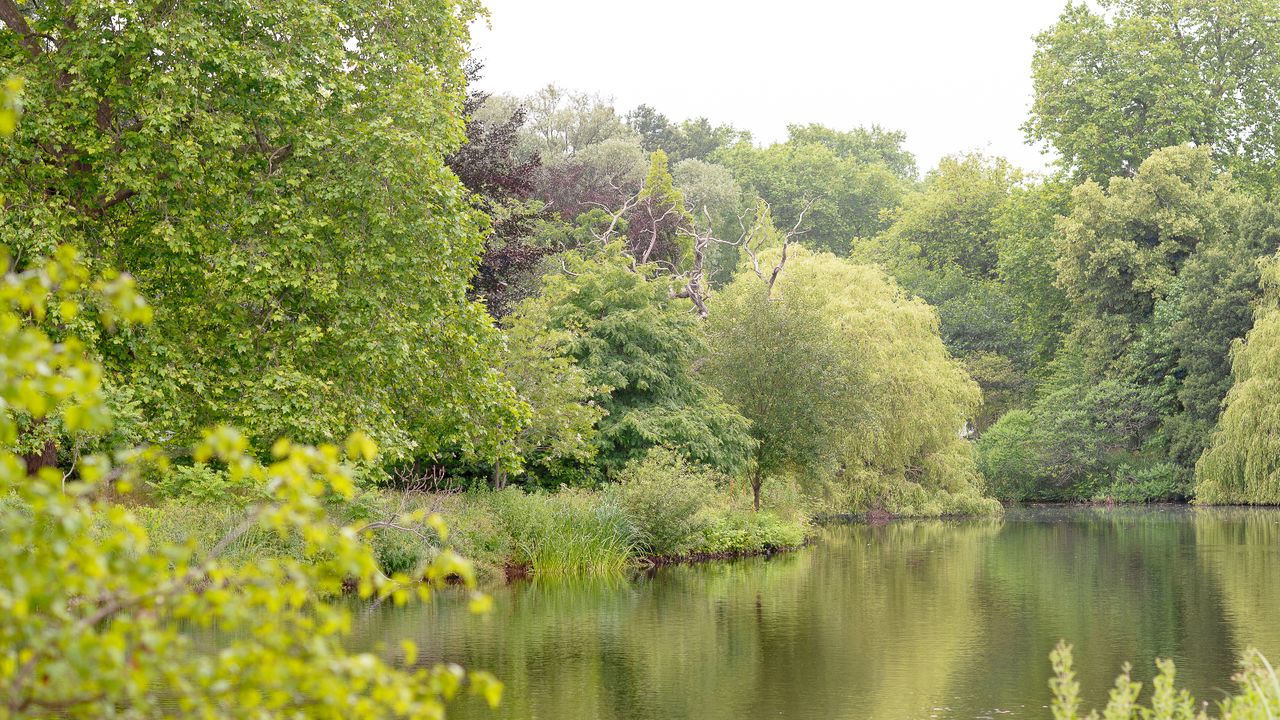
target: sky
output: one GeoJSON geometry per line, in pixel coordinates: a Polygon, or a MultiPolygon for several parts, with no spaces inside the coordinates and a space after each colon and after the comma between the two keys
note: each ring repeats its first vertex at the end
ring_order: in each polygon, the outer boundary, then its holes
{"type": "Polygon", "coordinates": [[[1031,100],[1030,65],[1034,49],[1033,36],[1056,21],[1067,0],[644,0],[487,0],[490,22],[474,28],[474,54],[485,63],[482,89],[524,96],[551,82],[567,89],[595,92],[612,98],[622,112],[646,102],[674,120],[701,116],[749,130],[761,144],[785,139],[787,124],[815,122],[841,129],[874,124],[907,132],[906,146],[926,170],[947,154],[974,150],[1005,157],[1025,169],[1041,171],[1053,159],[1025,143],[1022,128],[1031,100]]]}

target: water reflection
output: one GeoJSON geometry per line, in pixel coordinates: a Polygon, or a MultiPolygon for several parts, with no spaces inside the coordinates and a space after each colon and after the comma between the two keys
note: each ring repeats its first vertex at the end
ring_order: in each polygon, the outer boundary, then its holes
{"type": "Polygon", "coordinates": [[[496,716],[475,706],[461,708],[459,716],[546,719],[1046,717],[1047,653],[1060,637],[1076,643],[1079,675],[1092,701],[1101,702],[1122,661],[1133,661],[1139,678],[1149,679],[1154,657],[1174,657],[1184,682],[1207,699],[1228,685],[1238,651],[1251,644],[1280,659],[1280,626],[1268,613],[1280,602],[1280,512],[1268,510],[1198,510],[1170,507],[1143,509],[1044,508],[1011,510],[1002,521],[900,521],[885,525],[830,528],[811,549],[771,558],[662,569],[633,581],[530,583],[495,590],[496,610],[490,617],[469,617],[460,601],[415,608],[367,608],[358,618],[357,634],[364,645],[411,636],[433,656],[493,670],[509,685],[506,700],[496,716]]]}

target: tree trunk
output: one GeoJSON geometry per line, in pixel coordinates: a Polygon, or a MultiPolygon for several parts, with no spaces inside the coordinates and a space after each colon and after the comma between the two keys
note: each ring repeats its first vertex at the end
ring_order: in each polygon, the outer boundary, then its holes
{"type": "Polygon", "coordinates": [[[43,467],[57,467],[57,451],[55,442],[52,440],[47,440],[41,451],[28,454],[23,456],[27,472],[30,476],[35,474],[43,467]]]}
{"type": "Polygon", "coordinates": [[[493,486],[495,490],[502,490],[505,486],[507,478],[507,474],[501,465],[501,460],[495,463],[493,474],[493,486]]]}
{"type": "Polygon", "coordinates": [[[762,481],[762,473],[758,470],[752,474],[753,506],[757,513],[760,509],[760,500],[762,481]]]}

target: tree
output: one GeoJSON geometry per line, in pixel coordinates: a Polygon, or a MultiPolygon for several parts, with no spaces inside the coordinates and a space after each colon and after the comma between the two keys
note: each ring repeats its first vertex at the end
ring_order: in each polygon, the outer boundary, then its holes
{"type": "Polygon", "coordinates": [[[1209,445],[1195,466],[1196,496],[1199,501],[1211,504],[1280,504],[1280,430],[1277,426],[1276,384],[1280,377],[1277,349],[1280,345],[1280,264],[1274,255],[1262,265],[1262,277],[1266,297],[1258,309],[1254,326],[1242,342],[1238,341],[1233,349],[1232,364],[1234,383],[1226,396],[1225,407],[1209,445]]]}
{"type": "MultiPolygon", "coordinates": [[[[584,371],[565,353],[573,338],[568,331],[547,329],[542,326],[546,319],[537,314],[544,308],[538,299],[532,298],[521,303],[507,319],[504,350],[498,365],[521,399],[530,409],[529,419],[516,436],[514,454],[527,466],[535,466],[545,471],[565,464],[586,463],[595,457],[596,449],[596,426],[606,414],[596,399],[608,393],[609,388],[590,386],[584,371]]],[[[494,486],[499,489],[505,484],[509,469],[498,463],[494,470],[494,486]]]]}
{"type": "MultiPolygon", "coordinates": [[[[395,661],[344,649],[351,618],[342,605],[323,601],[346,581],[356,584],[362,597],[406,602],[410,597],[426,598],[452,576],[474,587],[471,565],[445,549],[411,575],[382,576],[366,538],[376,527],[339,527],[326,516],[322,496],[351,497],[354,487],[349,466],[332,444],[316,448],[278,441],[268,465],[251,456],[244,436],[225,427],[208,433],[195,451],[197,459],[216,460],[263,490],[263,502],[246,512],[243,523],[210,548],[151,539],[127,507],[107,500],[114,493],[127,493],[145,467],[163,464],[165,457],[154,449],[121,447],[82,460],[73,483],[49,467],[30,475],[11,447],[20,417],[46,418],[76,433],[100,432],[111,423],[100,387],[101,372],[75,338],[55,343],[37,327],[54,307],[62,319],[93,310],[105,327],[146,321],[150,314],[126,275],[94,278],[66,245],[47,261],[27,259],[27,270],[0,279],[0,394],[6,398],[0,431],[0,569],[7,581],[0,599],[0,682],[5,688],[0,710],[6,718],[153,716],[181,713],[213,718],[270,717],[440,718],[444,706],[469,682],[470,690],[496,703],[502,686],[489,675],[446,665],[415,669],[416,646],[406,640],[395,661]],[[305,558],[241,565],[228,564],[221,554],[251,529],[305,537],[305,558]],[[190,631],[215,629],[228,639],[215,647],[199,641],[190,631]]],[[[349,460],[372,461],[376,449],[366,436],[354,435],[347,443],[349,460]]],[[[487,602],[477,595],[477,610],[487,602]]]]}
{"type": "Polygon", "coordinates": [[[854,158],[864,163],[881,163],[902,180],[913,182],[918,179],[918,168],[914,155],[903,148],[906,138],[905,132],[887,130],[876,124],[868,128],[861,127],[848,131],[840,131],[816,124],[787,126],[789,142],[800,144],[818,144],[826,146],[842,158],[854,158]]]}
{"type": "Polygon", "coordinates": [[[1049,144],[1061,155],[1061,164],[1081,177],[1103,182],[1113,176],[1128,177],[1137,172],[1140,164],[1158,148],[1189,143],[1212,149],[1216,161],[1244,177],[1268,186],[1275,182],[1275,161],[1280,140],[1276,98],[1280,90],[1280,10],[1269,0],[1204,0],[1196,2],[1169,2],[1161,0],[1104,0],[1098,12],[1084,2],[1070,2],[1056,25],[1037,36],[1032,70],[1035,93],[1030,118],[1024,126],[1028,139],[1049,144]]]}
{"type": "Polygon", "coordinates": [[[1169,295],[1184,265],[1199,247],[1220,243],[1239,231],[1238,219],[1249,203],[1248,197],[1234,191],[1229,180],[1216,175],[1207,149],[1175,147],[1158,151],[1145,161],[1132,178],[1113,178],[1106,189],[1090,180],[1073,190],[1071,213],[1059,221],[1057,241],[1060,255],[1058,265],[1059,281],[1074,308],[1075,342],[1084,349],[1097,372],[1114,367],[1138,336],[1141,327],[1152,318],[1157,302],[1169,295]]]}
{"type": "Polygon", "coordinates": [[[993,504],[983,499],[973,459],[959,433],[979,400],[978,388],[941,344],[932,308],[907,296],[880,270],[823,253],[811,254],[802,247],[783,245],[790,254],[784,266],[782,248],[764,252],[759,258],[780,272],[756,272],[757,264],[742,271],[729,286],[712,298],[707,328],[711,351],[705,371],[709,379],[749,418],[757,442],[753,484],[757,492],[765,474],[788,472],[824,480],[843,493],[846,510],[884,510],[901,513],[994,512],[993,504]]]}
{"type": "Polygon", "coordinates": [[[592,387],[609,389],[598,396],[599,405],[608,413],[599,423],[596,437],[599,463],[612,474],[653,447],[669,447],[693,462],[731,473],[742,468],[752,448],[747,421],[713,390],[699,382],[692,369],[704,352],[697,319],[688,300],[675,298],[669,282],[651,266],[637,266],[635,259],[624,254],[620,244],[614,243],[598,250],[564,253],[564,271],[546,276],[543,293],[520,312],[543,323],[541,332],[566,332],[563,352],[575,359],[592,387]]]}
{"type": "MultiPolygon", "coordinates": [[[[520,158],[518,151],[520,132],[528,113],[518,106],[505,116],[483,111],[492,97],[487,93],[469,89],[464,105],[467,141],[445,160],[465,187],[476,195],[475,206],[489,217],[492,225],[473,285],[474,293],[484,298],[490,315],[501,318],[526,294],[536,278],[536,266],[552,250],[533,241],[538,225],[547,220],[549,215],[542,203],[530,200],[536,188],[541,162],[538,156],[520,158]]],[[[481,66],[473,62],[467,66],[467,80],[471,86],[478,80],[481,66]]]]}
{"type": "MultiPolygon", "coordinates": [[[[1023,187],[1021,174],[1004,160],[974,155],[946,157],[927,176],[919,191],[908,195],[898,209],[886,214],[893,222],[885,232],[856,244],[854,257],[881,263],[902,286],[938,309],[942,337],[949,350],[964,362],[984,391],[984,409],[972,420],[979,433],[1007,409],[1025,400],[1031,388],[1033,342],[1023,319],[1031,314],[999,280],[1002,231],[1022,231],[1021,219],[1008,221],[1015,191],[1023,187]]],[[[1028,272],[1020,265],[1014,272],[1028,272]]]]}
{"type": "Polygon", "coordinates": [[[705,116],[676,124],[652,107],[642,104],[626,115],[627,126],[640,136],[642,145],[647,152],[663,150],[674,163],[686,160],[706,161],[715,152],[736,142],[750,138],[749,134],[727,125],[714,126],[705,116]]]}
{"type": "Polygon", "coordinates": [[[886,227],[880,213],[899,204],[907,185],[882,164],[864,162],[854,157],[842,157],[826,145],[789,141],[760,148],[741,142],[717,153],[713,159],[729,168],[743,188],[768,202],[780,225],[791,227],[807,208],[805,242],[812,247],[843,255],[847,253],[854,238],[874,235],[886,227]]]}
{"type": "Polygon", "coordinates": [[[488,361],[499,338],[483,308],[465,297],[484,238],[485,222],[443,160],[462,142],[463,63],[476,6],[469,1],[413,0],[385,3],[288,0],[270,5],[142,2],[118,6],[75,0],[54,5],[5,2],[6,41],[0,47],[0,66],[24,77],[29,104],[42,108],[8,142],[0,182],[8,197],[0,232],[10,242],[19,268],[63,242],[81,250],[90,265],[127,269],[156,307],[154,326],[108,338],[96,347],[111,379],[130,387],[143,408],[145,438],[182,447],[198,439],[200,429],[221,422],[237,423],[263,453],[276,436],[312,443],[363,427],[395,456],[443,454],[490,457],[504,447],[520,421],[520,405],[488,361]]]}

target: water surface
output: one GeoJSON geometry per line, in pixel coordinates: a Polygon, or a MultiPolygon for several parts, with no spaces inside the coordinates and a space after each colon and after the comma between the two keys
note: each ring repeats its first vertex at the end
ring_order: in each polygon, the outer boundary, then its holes
{"type": "Polygon", "coordinates": [[[1100,704],[1124,660],[1132,661],[1137,678],[1149,683],[1157,656],[1176,660],[1181,681],[1200,698],[1221,698],[1242,650],[1253,645],[1280,661],[1280,510],[1194,509],[1173,506],[1148,508],[1012,508],[1002,520],[910,521],[826,528],[813,548],[773,557],[665,568],[632,579],[609,582],[525,583],[494,589],[495,611],[487,617],[469,616],[461,600],[444,598],[429,606],[367,608],[358,615],[357,635],[362,645],[411,637],[435,659],[492,670],[508,684],[503,707],[493,714],[471,701],[455,709],[455,717],[563,720],[794,718],[798,719],[1047,718],[1048,654],[1060,637],[1075,643],[1078,674],[1090,702],[1100,704]]]}

